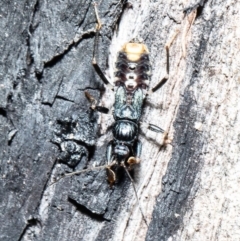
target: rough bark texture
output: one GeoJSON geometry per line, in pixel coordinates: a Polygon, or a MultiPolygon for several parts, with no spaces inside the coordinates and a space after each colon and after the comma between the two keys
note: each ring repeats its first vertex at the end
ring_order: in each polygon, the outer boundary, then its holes
{"type": "Polygon", "coordinates": [[[142,39],[149,49],[153,68],[151,86],[155,86],[166,73],[166,55],[164,47],[169,40],[174,39],[170,48],[170,71],[168,83],[147,99],[141,120],[160,126],[167,131],[172,144],[164,144],[164,136],[142,129],[139,139],[143,142],[141,164],[134,170],[134,180],[149,227],[144,223],[131,185],[125,175],[120,176],[118,183],[111,189],[107,183],[105,171],[93,171],[61,180],[54,185],[48,185],[65,173],[89,167],[103,165],[106,161],[105,155],[106,145],[112,139],[111,128],[112,118],[92,112],[84,94],[85,89],[99,99],[104,106],[111,107],[114,95],[110,90],[104,90],[103,84],[91,65],[96,20],[90,0],[80,1],[11,1],[3,0],[0,4],[1,57],[0,74],[0,155],[1,167],[0,240],[9,241],[17,240],[21,241],[108,240],[149,240],[240,240],[240,234],[240,188],[240,166],[239,162],[240,144],[239,88],[240,78],[240,34],[239,19],[240,3],[235,0],[212,0],[196,2],[192,1],[131,1],[132,5],[119,1],[104,0],[99,5],[99,13],[103,23],[99,52],[100,64],[109,77],[113,78],[115,57],[123,44],[136,37],[142,39]],[[190,6],[187,14],[184,18],[183,8],[190,6]]]}

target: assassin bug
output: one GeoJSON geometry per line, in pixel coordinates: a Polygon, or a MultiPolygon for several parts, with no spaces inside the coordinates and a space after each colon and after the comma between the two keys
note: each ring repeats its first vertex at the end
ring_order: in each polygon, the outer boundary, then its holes
{"type": "MultiPolygon", "coordinates": [[[[108,180],[111,186],[115,183],[117,170],[120,168],[124,169],[132,184],[145,223],[147,224],[141,208],[133,180],[129,172],[135,164],[139,164],[141,154],[142,146],[141,142],[138,138],[139,128],[140,124],[145,124],[140,122],[145,97],[160,88],[167,81],[168,76],[164,78],[153,88],[149,90],[149,86],[151,77],[151,66],[149,58],[149,52],[145,44],[141,43],[138,41],[134,40],[125,44],[119,53],[116,61],[115,84],[114,89],[105,75],[99,66],[96,57],[98,49],[99,35],[101,27],[101,22],[99,18],[96,3],[94,7],[97,20],[96,34],[95,38],[92,63],[94,68],[103,81],[106,86],[111,88],[114,92],[115,98],[114,109],[112,113],[114,119],[114,123],[112,129],[113,138],[108,144],[106,154],[107,164],[102,166],[90,168],[66,174],[61,178],[93,170],[106,169],[108,180]]],[[[85,91],[85,95],[91,104],[90,108],[95,111],[106,114],[109,112],[110,109],[97,105],[97,101],[89,92],[85,91]]],[[[158,133],[164,133],[163,129],[153,124],[146,124],[148,129],[158,133]]],[[[169,72],[168,53],[168,44],[167,47],[167,73],[169,72]]],[[[59,178],[56,182],[60,180],[59,178]]]]}
{"type": "MultiPolygon", "coordinates": [[[[128,171],[134,164],[138,164],[140,160],[142,145],[138,138],[139,127],[145,95],[149,94],[148,87],[150,82],[151,72],[151,68],[148,49],[145,45],[139,42],[133,41],[132,42],[126,43],[118,54],[116,63],[115,82],[115,100],[113,114],[115,122],[112,129],[113,136],[113,140],[108,144],[106,154],[108,165],[104,166],[107,170],[108,180],[111,186],[113,185],[116,179],[114,168],[121,166],[125,169],[129,177],[131,177],[128,171]]],[[[107,78],[103,73],[97,62],[96,57],[99,38],[99,32],[101,28],[101,22],[98,15],[96,4],[94,5],[97,21],[96,34],[94,46],[93,60],[92,63],[96,71],[107,86],[111,86],[111,85],[107,78]]],[[[108,113],[108,108],[97,106],[97,102],[88,92],[84,92],[86,96],[91,103],[91,109],[104,113],[108,113]]],[[[161,128],[152,124],[148,124],[149,129],[156,132],[164,132],[161,128]]],[[[150,91],[154,92],[164,84],[166,80],[164,79],[163,81],[150,91]]]]}

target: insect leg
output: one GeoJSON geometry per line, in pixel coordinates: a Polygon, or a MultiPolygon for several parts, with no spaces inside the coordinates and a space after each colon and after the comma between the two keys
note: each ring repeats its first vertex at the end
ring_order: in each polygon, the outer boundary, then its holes
{"type": "Polygon", "coordinates": [[[164,133],[164,130],[161,128],[153,124],[141,122],[139,123],[144,126],[148,129],[157,133],[164,133]]]}
{"type": "Polygon", "coordinates": [[[166,44],[165,46],[166,54],[166,74],[164,78],[155,86],[150,90],[149,90],[147,94],[151,94],[162,87],[167,81],[169,77],[170,66],[169,61],[169,51],[170,47],[172,44],[177,35],[178,35],[179,31],[178,29],[171,38],[166,44]]]}
{"type": "MultiPolygon", "coordinates": [[[[109,161],[108,159],[108,163],[109,164],[95,167],[92,167],[85,169],[73,172],[67,173],[62,176],[58,179],[52,182],[49,186],[51,186],[56,183],[60,181],[61,179],[75,175],[76,175],[90,171],[105,169],[106,169],[109,174],[108,179],[110,183],[110,185],[114,184],[115,180],[116,180],[116,176],[113,170],[111,170],[111,166],[112,168],[116,163],[116,161],[112,160],[112,157],[109,161]]],[[[111,153],[112,151],[112,146],[111,142],[108,146],[107,153],[111,153]]]]}
{"type": "Polygon", "coordinates": [[[124,169],[126,172],[132,184],[134,191],[137,201],[141,214],[146,225],[148,226],[148,224],[143,212],[142,207],[141,207],[139,199],[137,193],[136,188],[134,184],[133,180],[125,164],[124,163],[123,161],[121,164],[124,168],[124,169]]]}
{"type": "Polygon", "coordinates": [[[113,161],[114,156],[112,154],[113,148],[113,144],[114,143],[110,142],[107,147],[106,154],[108,165],[107,169],[106,167],[107,173],[108,181],[110,185],[111,188],[113,184],[114,184],[116,180],[116,176],[115,172],[110,168],[115,165],[115,161],[113,161]]]}
{"type": "Polygon", "coordinates": [[[113,155],[112,157],[113,146],[112,142],[110,142],[107,147],[106,153],[107,161],[107,162],[109,166],[112,161],[112,159],[113,155]]]}
{"type": "Polygon", "coordinates": [[[140,140],[138,140],[134,146],[133,148],[134,154],[136,156],[132,156],[128,158],[127,162],[129,166],[129,169],[131,169],[131,166],[135,164],[139,164],[140,163],[140,159],[142,148],[142,144],[140,140]]]}
{"type": "Polygon", "coordinates": [[[107,78],[101,69],[97,62],[97,57],[99,42],[99,38],[100,30],[102,25],[98,14],[97,5],[96,3],[93,3],[96,17],[97,21],[96,32],[94,44],[93,56],[92,60],[92,64],[95,70],[104,83],[106,85],[110,88],[112,89],[112,86],[107,78]]]}
{"type": "Polygon", "coordinates": [[[93,110],[97,111],[101,113],[107,114],[109,111],[109,109],[105,107],[101,106],[99,106],[97,105],[97,101],[89,92],[85,91],[85,95],[87,99],[88,99],[91,104],[90,108],[93,110]]]}
{"type": "Polygon", "coordinates": [[[51,186],[56,183],[60,181],[61,179],[75,175],[83,173],[90,171],[99,170],[103,169],[108,168],[108,165],[102,165],[104,166],[93,167],[77,171],[68,173],[65,174],[58,179],[49,184],[49,186],[51,186]]]}

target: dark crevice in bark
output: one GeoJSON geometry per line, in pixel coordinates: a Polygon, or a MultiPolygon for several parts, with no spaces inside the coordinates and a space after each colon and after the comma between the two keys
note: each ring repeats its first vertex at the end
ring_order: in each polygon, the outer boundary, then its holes
{"type": "Polygon", "coordinates": [[[35,76],[39,83],[40,85],[42,82],[43,74],[43,70],[42,72],[37,70],[36,68],[35,70],[35,76]]]}
{"type": "Polygon", "coordinates": [[[86,147],[89,152],[88,159],[91,160],[93,158],[96,148],[95,146],[92,146],[82,145],[86,147]]]}
{"type": "Polygon", "coordinates": [[[46,105],[47,106],[52,107],[53,104],[48,102],[43,102],[45,101],[41,102],[42,105],[46,105]]]}
{"type": "Polygon", "coordinates": [[[185,15],[187,15],[194,11],[195,10],[197,10],[197,13],[196,18],[197,18],[201,15],[205,4],[208,0],[201,0],[196,3],[190,6],[185,8],[183,11],[185,15]]]}
{"type": "Polygon", "coordinates": [[[202,15],[202,12],[204,8],[204,6],[207,1],[208,0],[202,0],[201,3],[200,5],[199,3],[199,7],[198,5],[197,10],[196,19],[202,15]]]}
{"type": "Polygon", "coordinates": [[[0,115],[6,118],[7,118],[7,112],[5,108],[0,108],[0,115]]]}
{"type": "Polygon", "coordinates": [[[26,222],[28,222],[27,224],[23,230],[18,240],[19,241],[21,241],[24,237],[29,228],[40,225],[41,227],[41,223],[40,220],[36,219],[38,218],[33,218],[31,219],[30,219],[26,222]]]}
{"type": "Polygon", "coordinates": [[[193,70],[189,85],[186,88],[183,96],[182,103],[179,108],[175,123],[174,124],[175,134],[173,142],[173,152],[171,160],[169,162],[167,171],[162,180],[163,187],[162,192],[157,199],[156,205],[153,214],[153,218],[150,224],[146,240],[151,241],[167,240],[177,232],[182,224],[182,220],[186,212],[191,206],[190,194],[193,195],[191,192],[194,182],[201,166],[201,161],[194,162],[194,158],[196,159],[201,155],[197,150],[201,150],[204,143],[204,139],[198,131],[194,127],[194,123],[198,114],[196,110],[197,103],[192,92],[190,91],[191,85],[197,81],[198,74],[198,70],[203,64],[203,57],[206,51],[208,40],[203,36],[210,36],[215,20],[214,14],[211,21],[208,21],[203,29],[202,37],[200,39],[200,44],[195,53],[193,70]]]}
{"type": "Polygon", "coordinates": [[[81,213],[90,217],[95,220],[100,222],[107,221],[104,217],[103,215],[91,212],[92,211],[86,208],[86,207],[78,203],[73,199],[72,200],[69,196],[68,200],[70,203],[76,207],[77,211],[81,212],[81,213]]]}
{"type": "Polygon", "coordinates": [[[44,63],[44,66],[45,68],[48,67],[52,68],[53,67],[60,61],[61,61],[64,56],[74,47],[78,45],[81,41],[88,38],[92,38],[95,33],[95,30],[93,29],[89,29],[91,30],[85,31],[85,32],[81,34],[82,35],[75,40],[72,40],[64,50],[60,53],[52,57],[51,59],[44,63]]]}
{"type": "Polygon", "coordinates": [[[70,102],[74,103],[75,102],[62,96],[57,95],[55,98],[55,99],[59,99],[70,102]]]}

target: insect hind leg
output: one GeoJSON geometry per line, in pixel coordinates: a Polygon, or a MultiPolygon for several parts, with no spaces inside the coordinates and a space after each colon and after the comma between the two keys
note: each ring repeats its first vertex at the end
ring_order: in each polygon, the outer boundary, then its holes
{"type": "Polygon", "coordinates": [[[142,144],[140,140],[139,139],[133,147],[134,155],[135,156],[130,156],[127,161],[129,171],[130,169],[131,171],[132,166],[136,164],[139,164],[141,160],[140,159],[142,148],[142,144]]]}

